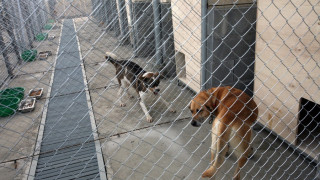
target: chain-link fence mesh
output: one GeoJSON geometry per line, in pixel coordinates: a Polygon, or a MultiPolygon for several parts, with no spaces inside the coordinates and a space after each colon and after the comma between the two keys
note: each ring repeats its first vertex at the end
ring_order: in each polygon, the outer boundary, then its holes
{"type": "Polygon", "coordinates": [[[1,179],[202,179],[202,175],[215,168],[212,179],[319,179],[320,87],[319,77],[320,71],[319,58],[320,2],[316,0],[284,0],[280,1],[264,0],[200,0],[53,0],[0,0],[0,125],[0,169],[1,179]],[[245,107],[250,105],[249,101],[256,103],[259,112],[255,123],[248,123],[248,118],[257,111],[251,109],[244,111],[246,118],[241,119],[243,112],[237,109],[240,102],[245,107]],[[222,91],[207,91],[213,87],[228,87],[227,95],[237,97],[226,101],[222,91]],[[208,93],[207,102],[217,99],[212,107],[195,99],[204,96],[201,91],[208,93]],[[199,128],[194,121],[205,111],[210,113],[199,128]],[[245,103],[242,98],[243,93],[234,94],[230,87],[242,90],[250,97],[245,103]],[[234,116],[220,116],[223,110],[231,111],[234,116]],[[238,174],[234,174],[239,162],[243,162],[238,174]],[[194,109],[190,102],[194,102],[200,106],[194,109]],[[245,132],[248,126],[249,131],[242,136],[240,132],[245,132]],[[227,128],[226,132],[220,132],[222,127],[227,128]],[[251,155],[246,154],[252,150],[251,155]]]}

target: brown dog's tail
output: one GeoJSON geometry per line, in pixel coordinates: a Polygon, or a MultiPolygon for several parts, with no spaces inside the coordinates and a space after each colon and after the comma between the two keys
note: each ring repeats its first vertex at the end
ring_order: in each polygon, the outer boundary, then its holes
{"type": "Polygon", "coordinates": [[[117,58],[117,56],[111,52],[106,52],[105,54],[105,58],[108,62],[109,61],[114,65],[118,64],[120,63],[116,60],[117,58]]]}

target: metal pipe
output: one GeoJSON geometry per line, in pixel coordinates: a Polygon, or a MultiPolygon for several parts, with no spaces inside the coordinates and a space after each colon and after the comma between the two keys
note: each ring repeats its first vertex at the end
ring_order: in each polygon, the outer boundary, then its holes
{"type": "Polygon", "coordinates": [[[107,24],[108,27],[109,23],[108,18],[110,18],[110,14],[108,14],[109,10],[108,11],[108,7],[111,7],[107,5],[107,2],[105,2],[101,1],[102,5],[102,6],[99,13],[101,17],[100,20],[101,18],[101,23],[103,23],[107,24]]]}
{"type": "Polygon", "coordinates": [[[161,47],[161,28],[160,24],[161,20],[160,12],[161,14],[160,8],[160,4],[159,0],[152,0],[152,4],[154,17],[154,28],[156,52],[156,65],[157,69],[159,66],[160,68],[163,63],[161,47]]]}
{"type": "Polygon", "coordinates": [[[33,44],[32,44],[34,37],[31,26],[31,22],[29,16],[29,10],[26,4],[25,3],[21,3],[20,6],[22,9],[20,10],[23,10],[23,15],[22,13],[24,20],[23,18],[24,22],[24,28],[25,26],[28,42],[28,46],[31,48],[33,48],[33,44]]]}
{"type": "Polygon", "coordinates": [[[116,1],[118,16],[120,31],[120,40],[122,44],[127,43],[128,41],[128,27],[126,15],[125,0],[116,0],[116,1]]]}
{"type": "Polygon", "coordinates": [[[31,0],[29,4],[30,6],[28,7],[30,11],[30,16],[32,16],[32,18],[30,17],[33,27],[34,25],[33,31],[33,35],[34,35],[40,32],[41,30],[40,26],[39,25],[37,20],[36,9],[34,2],[34,0],[31,0]]]}
{"type": "Polygon", "coordinates": [[[111,3],[111,13],[112,21],[111,19],[112,25],[112,29],[115,33],[116,36],[120,35],[119,24],[119,17],[116,9],[117,7],[117,5],[116,0],[112,0],[111,3]]]}
{"type": "Polygon", "coordinates": [[[18,28],[20,32],[18,33],[21,34],[21,45],[25,51],[26,48],[27,50],[26,43],[26,28],[25,30],[24,25],[22,13],[20,5],[20,0],[17,0],[17,6],[15,11],[18,12],[19,22],[19,28],[18,28]]]}
{"type": "Polygon", "coordinates": [[[22,59],[20,57],[19,49],[16,35],[14,33],[14,26],[12,22],[12,18],[13,17],[9,16],[9,10],[7,9],[8,5],[6,1],[2,0],[4,14],[3,12],[0,16],[2,20],[2,22],[1,22],[5,28],[6,31],[9,36],[12,39],[11,44],[16,55],[18,60],[18,63],[21,63],[22,59]]]}
{"type": "Polygon", "coordinates": [[[113,15],[112,12],[112,2],[110,1],[106,1],[104,5],[105,6],[106,22],[107,27],[106,25],[107,30],[114,30],[113,22],[113,18],[115,18],[111,15],[113,15]]]}
{"type": "Polygon", "coordinates": [[[31,2],[27,5],[28,4],[23,4],[23,8],[25,13],[25,26],[27,29],[28,39],[31,45],[31,47],[33,47],[32,42],[35,37],[36,33],[34,30],[35,28],[33,27],[34,25],[32,21],[32,9],[30,9],[30,3],[32,4],[31,2]]]}
{"type": "Polygon", "coordinates": [[[124,20],[125,22],[124,18],[123,9],[123,4],[121,0],[116,0],[116,3],[117,11],[119,19],[118,18],[119,22],[120,32],[120,36],[122,37],[124,33],[124,20]]]}
{"type": "MultiPolygon", "coordinates": [[[[317,160],[318,163],[316,168],[317,170],[317,172],[315,176],[316,176],[315,179],[315,180],[319,180],[320,178],[320,153],[318,153],[317,160]]],[[[306,157],[311,157],[309,156],[308,156],[306,157]]]]}
{"type": "Polygon", "coordinates": [[[207,60],[207,45],[206,41],[207,37],[207,0],[201,0],[201,66],[202,64],[201,71],[201,82],[200,86],[201,90],[205,90],[206,74],[207,76],[206,71],[205,65],[207,60]]]}
{"type": "MultiPolygon", "coordinates": [[[[11,63],[10,62],[7,50],[8,49],[4,46],[6,46],[4,42],[4,40],[1,32],[0,35],[0,47],[2,55],[4,59],[5,65],[7,70],[8,76],[11,76],[9,77],[13,76],[13,72],[11,63]]],[[[3,28],[4,27],[0,27],[1,31],[3,28]]],[[[1,23],[2,25],[2,21],[0,21],[1,23]]],[[[2,20],[2,17],[1,18],[2,20]]]]}

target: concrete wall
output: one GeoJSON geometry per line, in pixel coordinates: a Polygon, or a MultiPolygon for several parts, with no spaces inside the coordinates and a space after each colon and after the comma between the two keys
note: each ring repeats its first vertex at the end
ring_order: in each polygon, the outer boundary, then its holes
{"type": "Polygon", "coordinates": [[[200,78],[201,64],[200,66],[201,58],[201,53],[200,49],[201,45],[201,19],[200,14],[201,4],[197,1],[188,0],[184,1],[178,0],[171,0],[172,12],[172,19],[173,25],[174,41],[175,51],[179,53],[176,54],[180,57],[176,57],[176,61],[178,61],[177,74],[180,80],[191,88],[197,92],[200,90],[200,78]],[[185,70],[180,70],[179,64],[185,64],[185,70]],[[181,59],[182,56],[185,59],[181,59]],[[181,73],[185,71],[185,74],[181,73]],[[183,55],[179,54],[182,53],[183,55]]]}
{"type": "MultiPolygon", "coordinates": [[[[319,90],[320,84],[319,73],[320,75],[319,61],[320,57],[319,46],[320,37],[315,35],[319,34],[319,28],[317,23],[320,12],[320,6],[317,1],[313,0],[308,2],[301,0],[291,1],[288,6],[287,1],[282,1],[258,0],[257,31],[256,54],[255,77],[255,84],[254,88],[255,94],[255,100],[259,106],[259,121],[275,132],[289,142],[295,145],[297,144],[297,133],[299,120],[299,110],[300,98],[305,98],[314,102],[320,105],[320,95],[319,90]]],[[[316,155],[305,149],[315,158],[316,155]]]]}

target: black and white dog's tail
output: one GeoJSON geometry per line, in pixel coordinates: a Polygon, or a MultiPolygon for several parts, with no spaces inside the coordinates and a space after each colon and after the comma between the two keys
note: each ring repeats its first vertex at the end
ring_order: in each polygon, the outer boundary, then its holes
{"type": "Polygon", "coordinates": [[[119,64],[119,61],[115,60],[117,59],[117,56],[111,52],[106,52],[105,54],[105,58],[108,62],[109,61],[114,65],[119,64]]]}

